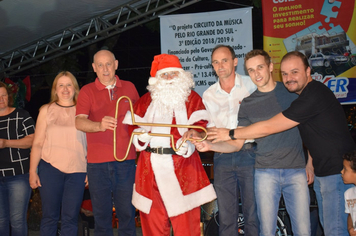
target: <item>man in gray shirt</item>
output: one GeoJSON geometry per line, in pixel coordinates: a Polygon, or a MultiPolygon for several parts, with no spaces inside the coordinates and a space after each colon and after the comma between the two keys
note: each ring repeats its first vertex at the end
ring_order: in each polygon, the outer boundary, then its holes
{"type": "MultiPolygon", "coordinates": [[[[281,195],[283,195],[287,210],[290,216],[294,235],[310,235],[309,197],[307,177],[305,167],[305,161],[302,146],[302,142],[297,127],[274,135],[254,140],[257,144],[256,154],[255,175],[255,190],[258,216],[260,221],[260,235],[269,236],[274,236],[276,231],[277,214],[281,195]]],[[[273,81],[271,74],[273,67],[268,54],[262,50],[253,50],[245,56],[245,65],[252,81],[257,85],[257,90],[242,101],[239,112],[239,126],[246,126],[259,121],[268,119],[289,107],[292,102],[297,98],[297,94],[289,93],[282,83],[273,81]]],[[[196,144],[197,149],[201,151],[234,152],[239,151],[245,140],[232,138],[233,140],[225,142],[213,143],[206,141],[196,144]]]]}

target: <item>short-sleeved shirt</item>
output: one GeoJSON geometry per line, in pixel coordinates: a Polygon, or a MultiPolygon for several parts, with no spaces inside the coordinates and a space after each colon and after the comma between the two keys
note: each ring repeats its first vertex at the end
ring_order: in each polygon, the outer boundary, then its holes
{"type": "MultiPolygon", "coordinates": [[[[35,129],[35,125],[34,121],[28,112],[24,110],[16,108],[13,112],[5,116],[0,116],[0,138],[10,140],[21,139],[25,137],[34,133],[35,129]]],[[[25,149],[15,148],[4,148],[0,150],[0,177],[12,176],[29,173],[29,166],[30,148],[25,149]]]]}
{"type": "MultiPolygon", "coordinates": [[[[291,129],[261,138],[255,139],[258,148],[255,150],[256,158],[255,167],[258,168],[283,169],[294,169],[305,168],[305,160],[300,135],[297,127],[291,129]]],[[[281,82],[277,82],[275,88],[269,92],[262,92],[257,90],[248,97],[243,100],[239,112],[239,125],[246,126],[260,121],[267,120],[271,118],[289,107],[292,102],[297,98],[296,94],[288,92],[287,90],[281,82]]]]}
{"type": "Polygon", "coordinates": [[[76,129],[75,124],[75,119],[76,107],[62,107],[55,103],[53,103],[47,106],[46,124],[47,123],[45,139],[42,147],[41,158],[59,170],[64,173],[74,173],[78,172],[81,173],[86,172],[86,156],[87,150],[85,133],[76,129]]]}
{"type": "Polygon", "coordinates": [[[350,214],[353,223],[353,227],[356,227],[356,186],[355,186],[346,190],[344,194],[345,202],[345,213],[350,214]]]}
{"type": "MultiPolygon", "coordinates": [[[[117,80],[115,86],[112,90],[108,90],[99,80],[98,78],[92,83],[86,85],[81,89],[78,97],[76,115],[85,114],[83,115],[88,115],[88,119],[95,122],[100,122],[104,116],[108,116],[115,117],[116,105],[118,99],[122,96],[128,96],[134,104],[139,98],[138,93],[134,85],[128,81],[121,80],[116,76],[117,80]]],[[[107,130],[103,132],[86,132],[88,149],[87,154],[87,159],[88,163],[99,163],[115,161],[113,147],[113,130],[107,130]]],[[[116,148],[117,158],[120,159],[125,156],[130,137],[127,125],[122,124],[122,121],[127,111],[130,110],[129,103],[126,99],[122,99],[119,104],[116,133],[116,148]]],[[[136,153],[133,145],[131,145],[129,154],[127,159],[136,159],[136,153]]]]}
{"type": "Polygon", "coordinates": [[[228,93],[221,88],[219,81],[208,88],[203,94],[203,102],[210,116],[210,123],[207,125],[210,127],[216,126],[218,128],[224,128],[233,129],[237,127],[238,121],[238,113],[241,101],[246,97],[256,90],[256,86],[251,80],[249,76],[243,76],[235,73],[235,85],[229,93],[228,93]]]}
{"type": "Polygon", "coordinates": [[[293,102],[289,108],[283,111],[283,115],[289,119],[299,123],[298,127],[304,144],[309,150],[313,160],[315,175],[320,177],[330,175],[339,174],[343,167],[343,161],[342,156],[346,153],[355,149],[355,144],[348,129],[347,123],[344,111],[339,102],[333,93],[328,87],[321,83],[313,80],[307,84],[297,99],[293,102]]]}

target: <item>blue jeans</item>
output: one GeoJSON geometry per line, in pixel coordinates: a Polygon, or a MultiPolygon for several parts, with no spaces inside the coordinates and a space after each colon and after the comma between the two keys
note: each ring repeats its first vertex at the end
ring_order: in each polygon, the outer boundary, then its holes
{"type": "Polygon", "coordinates": [[[245,225],[244,224],[245,236],[254,236],[258,235],[259,224],[257,215],[253,181],[254,177],[254,156],[253,149],[247,150],[243,149],[239,152],[231,153],[215,153],[214,158],[214,185],[217,195],[217,200],[219,212],[219,236],[225,236],[238,235],[238,226],[237,222],[239,215],[239,193],[241,199],[245,225]]]}
{"type": "Polygon", "coordinates": [[[83,200],[83,195],[85,186],[85,182],[86,173],[73,173],[69,174],[61,172],[50,164],[42,160],[41,160],[38,167],[38,175],[39,175],[42,187],[39,188],[41,197],[42,207],[42,216],[40,230],[41,235],[52,236],[57,236],[58,221],[61,220],[61,235],[66,236],[77,236],[78,228],[78,219],[80,211],[80,207],[83,200]]]}
{"type": "Polygon", "coordinates": [[[5,177],[0,177],[0,235],[9,236],[11,227],[11,236],[28,236],[27,218],[27,214],[28,206],[31,194],[31,189],[29,183],[29,174],[27,174],[5,177]]]}
{"type": "Polygon", "coordinates": [[[135,209],[131,202],[135,177],[135,160],[128,160],[121,162],[91,163],[88,163],[87,168],[89,184],[89,188],[93,209],[95,223],[94,236],[113,236],[112,222],[113,210],[113,202],[114,204],[119,224],[118,229],[118,234],[121,236],[136,236],[135,215],[135,209]]]}
{"type": "Polygon", "coordinates": [[[265,169],[255,168],[255,189],[258,215],[260,222],[260,236],[275,236],[276,230],[276,225],[280,199],[282,194],[284,199],[287,211],[290,217],[294,236],[309,236],[311,231],[310,226],[310,213],[309,211],[310,199],[305,169],[265,169]]]}
{"type": "Polygon", "coordinates": [[[353,186],[352,184],[345,185],[342,179],[340,174],[330,176],[320,177],[315,176],[314,184],[314,188],[318,204],[319,216],[320,221],[323,227],[325,236],[344,236],[348,235],[347,224],[347,220],[348,214],[345,213],[345,207],[344,192],[349,188],[353,186]]]}

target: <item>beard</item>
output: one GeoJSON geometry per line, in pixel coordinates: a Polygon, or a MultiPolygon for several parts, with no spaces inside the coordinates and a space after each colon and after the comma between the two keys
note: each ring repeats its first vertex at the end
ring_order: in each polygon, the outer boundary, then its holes
{"type": "Polygon", "coordinates": [[[299,82],[293,81],[288,81],[284,83],[285,86],[289,92],[294,93],[300,94],[303,89],[304,88],[297,83],[299,82]]]}
{"type": "Polygon", "coordinates": [[[194,82],[192,78],[192,74],[189,72],[180,72],[178,76],[170,80],[159,78],[155,84],[147,86],[148,91],[151,93],[152,102],[155,107],[158,108],[158,115],[165,117],[172,116],[173,112],[182,110],[186,109],[185,102],[188,101],[188,97],[191,92],[191,90],[194,86],[194,82]]]}

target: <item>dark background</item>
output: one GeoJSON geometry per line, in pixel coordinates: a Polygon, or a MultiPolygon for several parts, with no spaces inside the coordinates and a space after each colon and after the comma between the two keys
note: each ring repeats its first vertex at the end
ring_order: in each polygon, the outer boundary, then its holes
{"type": "MultiPolygon", "coordinates": [[[[141,97],[146,92],[146,88],[148,81],[151,64],[154,56],[161,53],[160,42],[160,23],[158,19],[152,21],[123,32],[120,34],[57,58],[33,68],[10,77],[12,81],[22,80],[29,74],[31,82],[31,101],[26,104],[25,109],[36,119],[40,106],[49,102],[50,94],[50,88],[55,77],[61,70],[67,70],[73,73],[76,77],[80,86],[84,85],[95,80],[96,76],[92,69],[91,63],[94,53],[103,48],[108,49],[114,53],[119,62],[119,67],[116,74],[122,79],[130,81],[134,83],[141,97]]],[[[255,1],[251,0],[226,1],[208,0],[204,0],[200,2],[174,12],[171,14],[180,14],[227,10],[246,7],[252,7],[253,43],[253,47],[262,49],[263,45],[262,16],[262,11],[259,0],[255,1]]]]}

